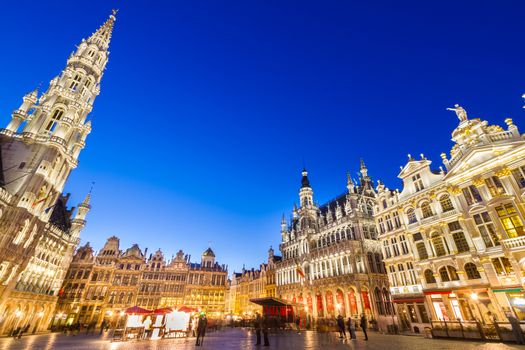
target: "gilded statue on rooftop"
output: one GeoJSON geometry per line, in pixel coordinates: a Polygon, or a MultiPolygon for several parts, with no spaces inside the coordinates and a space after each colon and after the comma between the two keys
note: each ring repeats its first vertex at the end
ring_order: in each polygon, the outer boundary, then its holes
{"type": "Polygon", "coordinates": [[[447,108],[447,110],[455,111],[456,114],[460,121],[461,122],[466,121],[467,119],[467,113],[465,109],[458,104],[456,104],[455,103],[454,108],[447,108]]]}

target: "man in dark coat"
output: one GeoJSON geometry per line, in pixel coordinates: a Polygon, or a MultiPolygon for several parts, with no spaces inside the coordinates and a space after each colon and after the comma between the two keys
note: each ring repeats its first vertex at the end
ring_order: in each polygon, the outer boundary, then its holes
{"type": "Polygon", "coordinates": [[[264,346],[270,346],[268,336],[269,321],[267,315],[264,315],[262,321],[262,329],[264,341],[264,346]]]}
{"type": "Polygon", "coordinates": [[[254,326],[256,334],[256,345],[260,345],[261,343],[261,324],[262,320],[259,314],[260,313],[256,313],[256,317],[254,322],[254,326]]]}
{"type": "Polygon", "coordinates": [[[365,337],[365,341],[369,340],[368,339],[367,332],[367,322],[366,318],[364,314],[362,314],[361,317],[360,322],[360,326],[363,332],[365,337]]]}
{"type": "Polygon", "coordinates": [[[202,345],[206,330],[207,326],[207,320],[205,315],[201,315],[201,316],[199,319],[197,329],[197,335],[196,346],[200,346],[202,345]]]}
{"type": "Polygon", "coordinates": [[[340,335],[340,338],[346,338],[345,325],[343,316],[340,313],[337,318],[337,323],[340,335]]]}

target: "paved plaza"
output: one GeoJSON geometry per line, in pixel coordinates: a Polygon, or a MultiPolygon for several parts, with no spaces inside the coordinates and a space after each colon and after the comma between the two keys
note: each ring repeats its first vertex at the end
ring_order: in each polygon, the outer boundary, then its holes
{"type": "MultiPolygon", "coordinates": [[[[254,336],[252,332],[239,329],[229,329],[209,334],[206,338],[202,347],[196,347],[194,343],[195,338],[152,341],[124,342],[110,342],[107,336],[66,336],[58,334],[27,336],[19,340],[4,338],[0,339],[0,349],[35,350],[67,349],[76,350],[86,350],[90,349],[99,350],[164,350],[173,349],[177,350],[198,349],[230,350],[237,349],[247,350],[254,349],[266,349],[266,347],[254,346],[254,336]]],[[[380,350],[403,349],[426,350],[482,350],[525,349],[525,346],[507,344],[459,341],[434,339],[427,339],[417,336],[386,335],[371,333],[369,342],[365,342],[358,332],[360,339],[356,341],[341,341],[335,333],[329,334],[307,331],[309,332],[272,334],[270,338],[271,348],[287,350],[296,349],[309,349],[313,350],[322,349],[361,349],[380,350]]]]}

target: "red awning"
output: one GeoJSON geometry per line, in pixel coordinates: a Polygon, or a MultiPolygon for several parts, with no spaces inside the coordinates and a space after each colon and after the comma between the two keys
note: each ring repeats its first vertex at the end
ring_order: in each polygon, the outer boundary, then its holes
{"type": "Polygon", "coordinates": [[[140,315],[151,314],[152,312],[153,311],[149,310],[136,306],[134,306],[125,310],[125,313],[128,314],[140,315]]]}
{"type": "Polygon", "coordinates": [[[173,309],[169,307],[163,307],[165,308],[160,308],[153,310],[152,314],[160,314],[164,315],[173,312],[173,309]]]}
{"type": "Polygon", "coordinates": [[[198,309],[190,307],[184,306],[181,307],[176,311],[188,313],[194,312],[198,312],[198,309]]]}

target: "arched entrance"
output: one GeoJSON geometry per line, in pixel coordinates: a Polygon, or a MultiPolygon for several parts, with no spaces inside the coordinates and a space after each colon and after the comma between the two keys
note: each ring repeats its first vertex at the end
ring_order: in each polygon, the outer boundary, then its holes
{"type": "Polygon", "coordinates": [[[352,289],[350,289],[348,293],[349,304],[350,312],[351,315],[358,315],[358,308],[356,296],[355,291],[352,289]]]}
{"type": "Polygon", "coordinates": [[[336,294],[336,307],[338,314],[345,316],[346,314],[346,310],[344,296],[343,292],[339,289],[337,289],[336,294]]]}
{"type": "Polygon", "coordinates": [[[330,315],[334,316],[334,300],[333,295],[331,291],[327,291],[325,295],[326,301],[326,306],[327,314],[330,315]]]}

